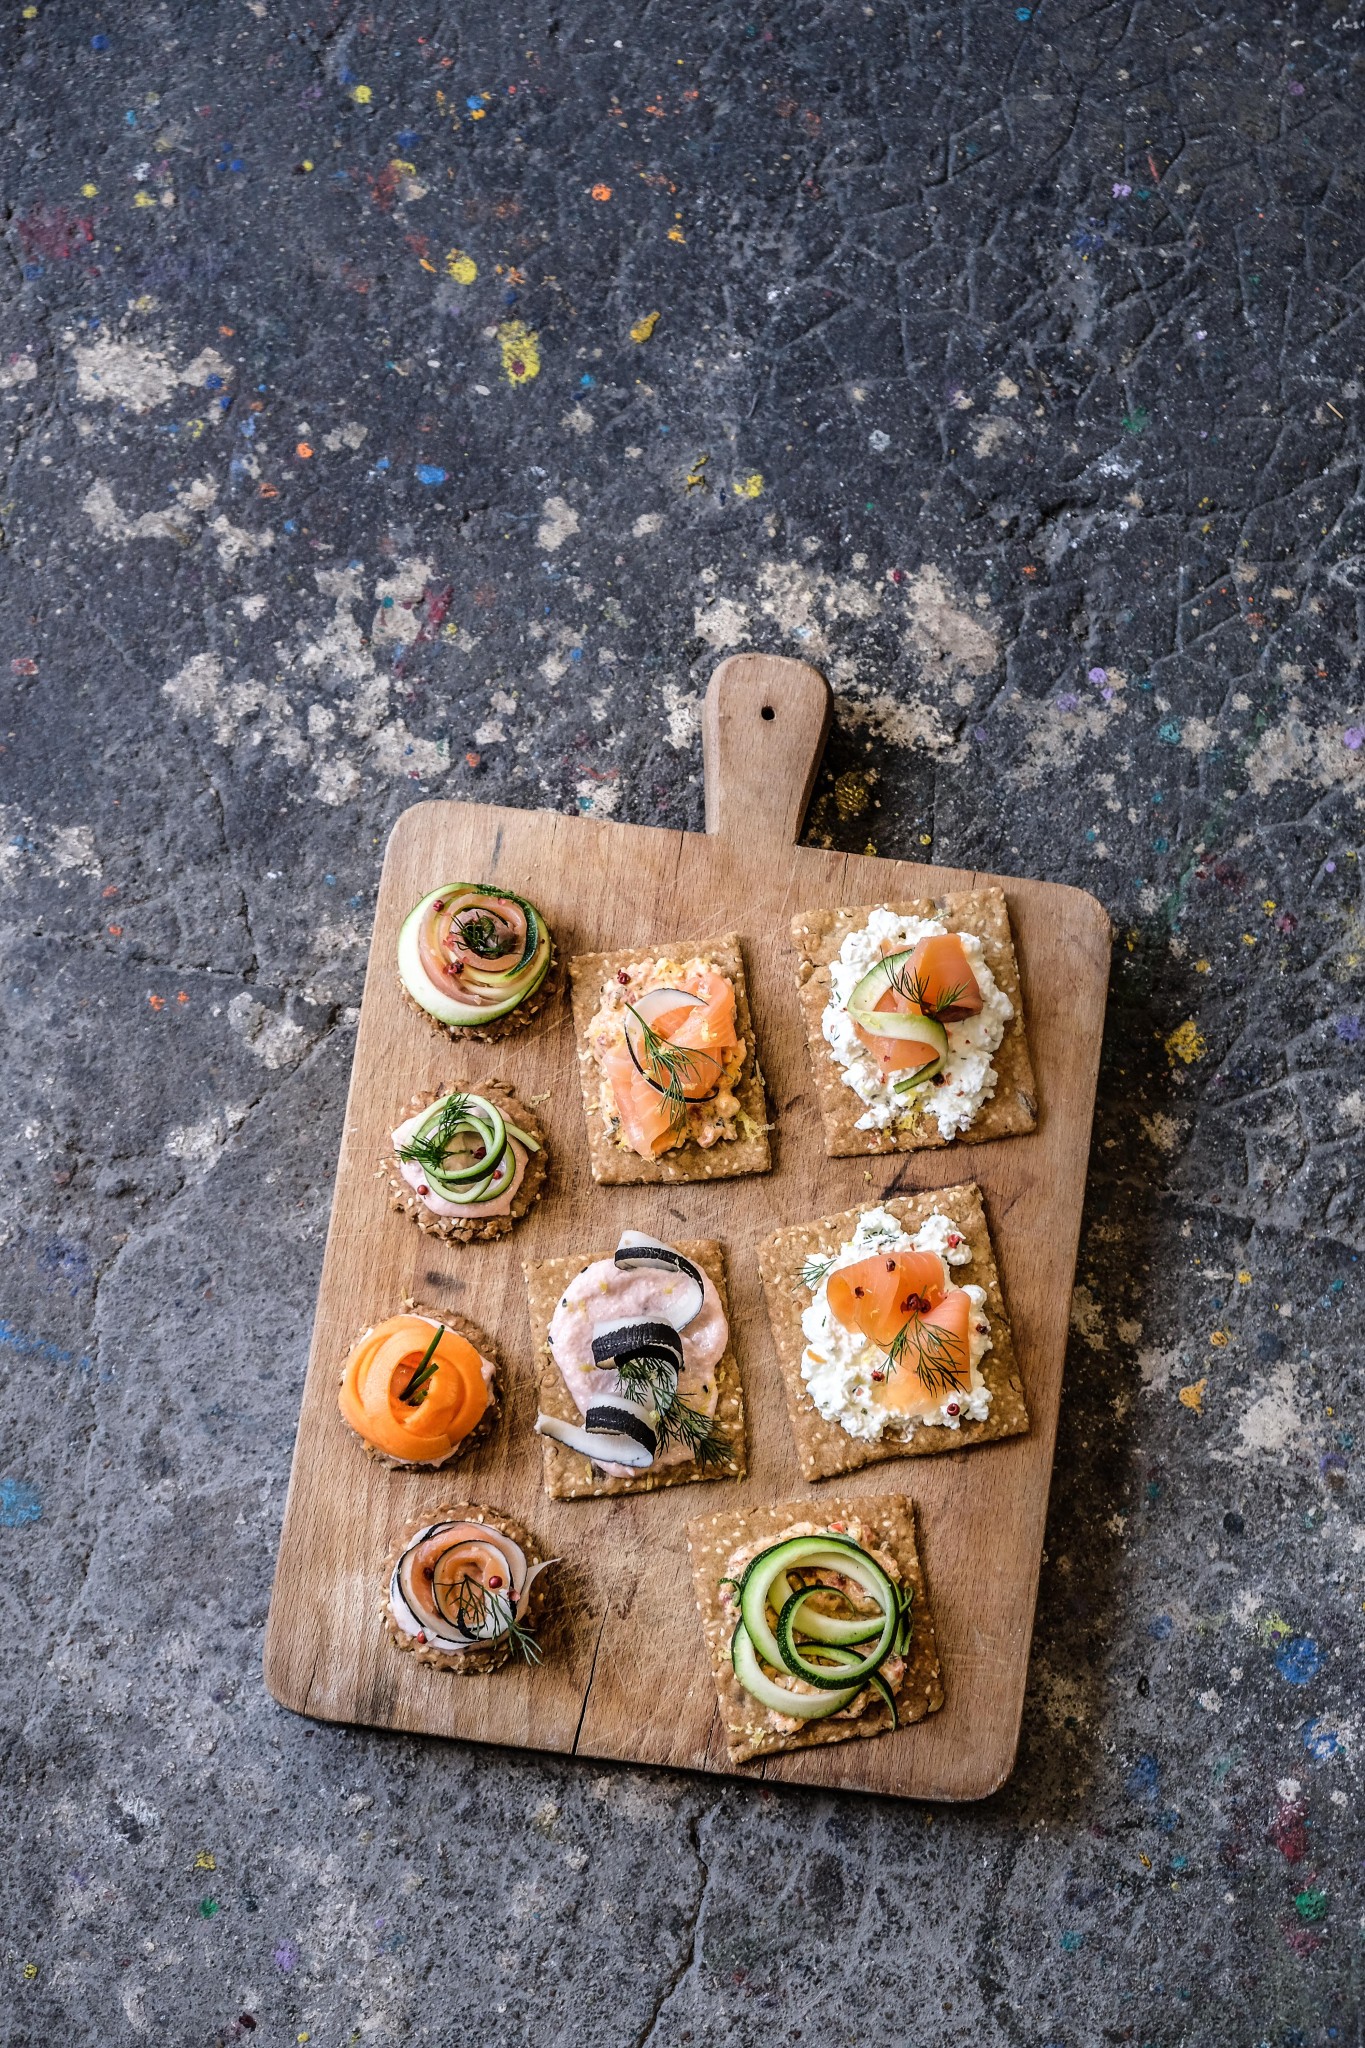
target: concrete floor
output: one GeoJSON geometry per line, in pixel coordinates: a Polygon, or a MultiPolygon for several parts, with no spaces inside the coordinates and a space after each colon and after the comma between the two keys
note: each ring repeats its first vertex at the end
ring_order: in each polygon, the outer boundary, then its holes
{"type": "Polygon", "coordinates": [[[821,2044],[1359,2044],[1362,2034],[1360,1280],[1362,710],[1359,679],[1365,15],[1331,5],[1001,4],[490,10],[273,0],[46,0],[9,10],[0,353],[0,764],[6,1167],[0,1198],[0,1593],[5,1624],[0,2032],[16,2048],[122,2043],[821,2044]],[[989,1805],[951,1811],[812,1797],[305,1725],[265,1696],[259,1657],[381,846],[398,811],[429,792],[700,825],[698,696],[719,653],[740,644],[806,655],[831,675],[839,720],[807,826],[819,842],[1077,882],[1105,900],[1119,941],[1025,1735],[1015,1778],[989,1805]]]}

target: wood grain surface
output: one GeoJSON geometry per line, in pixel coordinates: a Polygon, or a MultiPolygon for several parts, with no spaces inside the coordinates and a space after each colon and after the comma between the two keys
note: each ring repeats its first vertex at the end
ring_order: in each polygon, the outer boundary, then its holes
{"type": "Polygon", "coordinates": [[[873,1158],[826,1158],[797,1001],[790,923],[796,910],[970,889],[1001,878],[796,846],[831,711],[825,681],[802,663],[746,654],[725,661],[713,676],[703,715],[707,833],[695,834],[557,814],[431,801],[399,818],[386,852],[265,1650],[265,1682],[284,1705],[310,1715],[509,1745],[924,1798],[984,1797],[1009,1775],[1018,1739],[1055,1434],[1109,965],[1109,920],[1096,900],[1070,887],[1006,878],[1040,1099],[1037,1131],[984,1145],[873,1158]],[[822,1496],[801,1479],[757,1270],[757,1243],[776,1228],[969,1177],[983,1188],[1032,1420],[1030,1434],[957,1454],[883,1465],[837,1481],[840,1496],[899,1488],[915,1499],[943,1669],[944,1709],[899,1734],[731,1766],[690,1581],[685,1524],[696,1512],[822,1496]],[[658,935],[741,933],[775,1132],[768,1175],[691,1185],[600,1187],[591,1182],[569,1005],[561,999],[523,1035],[467,1050],[461,1077],[497,1072],[538,1112],[553,1150],[545,1198],[509,1239],[465,1247],[442,1244],[390,1209],[375,1170],[402,1103],[449,1072],[452,1048],[399,998],[394,962],[398,924],[420,895],[452,880],[490,880],[531,898],[549,918],[562,955],[646,944],[658,935]],[[532,1432],[538,1377],[520,1263],[609,1246],[623,1228],[724,1242],[748,1424],[748,1479],[596,1501],[551,1501],[543,1494],[541,1444],[532,1432]],[[563,1559],[546,1578],[545,1664],[475,1679],[428,1670],[390,1648],[381,1623],[384,1565],[399,1530],[450,1495],[505,1509],[533,1531],[542,1554],[563,1559]],[[464,1313],[494,1334],[504,1364],[501,1426],[467,1461],[434,1476],[393,1472],[368,1459],[340,1421],[335,1390],[354,1336],[410,1296],[464,1313]]]}

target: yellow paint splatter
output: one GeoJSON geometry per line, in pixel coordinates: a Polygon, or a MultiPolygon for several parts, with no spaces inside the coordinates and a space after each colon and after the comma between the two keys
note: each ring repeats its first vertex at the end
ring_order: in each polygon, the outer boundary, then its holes
{"type": "Polygon", "coordinates": [[[1257,1639],[1264,1645],[1277,1645],[1292,1636],[1294,1630],[1275,1610],[1258,1622],[1256,1630],[1257,1639]]]}
{"type": "Polygon", "coordinates": [[[869,792],[863,778],[854,771],[848,771],[839,776],[835,784],[835,799],[838,812],[841,818],[850,819],[861,815],[867,808],[869,801],[869,792]]]}
{"type": "Polygon", "coordinates": [[[98,185],[91,181],[86,181],[80,188],[82,197],[92,198],[98,195],[98,185]]]}
{"type": "Polygon", "coordinates": [[[703,452],[695,459],[690,472],[685,475],[685,489],[707,488],[707,480],[704,474],[705,468],[709,461],[709,454],[703,452]]]}
{"type": "Polygon", "coordinates": [[[1211,1345],[1219,1348],[1226,1347],[1229,1342],[1229,1334],[1226,1330],[1219,1328],[1211,1332],[1208,1340],[1211,1345]]]}
{"type": "Polygon", "coordinates": [[[1249,933],[1242,933],[1242,943],[1249,947],[1253,947],[1257,944],[1257,940],[1255,936],[1249,933]]]}
{"type": "Polygon", "coordinates": [[[153,194],[144,188],[137,191],[134,197],[133,203],[136,208],[150,208],[156,206],[156,200],[153,194]]]}
{"type": "Polygon", "coordinates": [[[201,1850],[196,1857],[194,1866],[196,1870],[212,1871],[216,1870],[216,1861],[212,1852],[205,1850],[201,1850]]]}
{"type": "Polygon", "coordinates": [[[685,244],[685,237],[681,228],[674,226],[668,230],[667,238],[672,242],[676,244],[685,244]]]}
{"type": "Polygon", "coordinates": [[[302,161],[300,168],[306,173],[311,173],[315,167],[313,160],[306,158],[302,161]]]}
{"type": "Polygon", "coordinates": [[[1238,1284],[1243,1286],[1251,1284],[1253,1276],[1250,1270],[1246,1269],[1240,1269],[1236,1275],[1238,1284]]]}
{"type": "Polygon", "coordinates": [[[735,480],[732,486],[735,496],[751,500],[758,498],[762,493],[764,486],[764,479],[762,473],[754,472],[743,478],[735,480]]]}
{"type": "Polygon", "coordinates": [[[1262,903],[1262,907],[1265,914],[1269,915],[1273,913],[1277,907],[1276,899],[1264,899],[1262,903]]]}
{"type": "Polygon", "coordinates": [[[372,88],[367,85],[361,84],[354,87],[351,95],[356,104],[367,105],[372,101],[372,88]]]}
{"type": "Polygon", "coordinates": [[[1194,963],[1196,973],[1205,974],[1211,973],[1211,963],[1205,958],[1201,958],[1194,963]]]}
{"type": "Polygon", "coordinates": [[[413,178],[416,174],[416,165],[409,161],[395,158],[390,160],[390,168],[401,175],[413,178]]]}
{"type": "Polygon", "coordinates": [[[1207,1051],[1207,1045],[1194,1019],[1187,1019],[1172,1032],[1165,1041],[1165,1049],[1170,1062],[1173,1066],[1177,1059],[1188,1065],[1204,1057],[1207,1051]]]}
{"type": "Polygon", "coordinates": [[[39,1966],[33,1962],[23,1964],[22,1975],[26,1981],[33,1981],[38,1975],[39,1966]]]}
{"type": "Polygon", "coordinates": [[[447,274],[456,282],[465,286],[472,284],[476,279],[478,274],[476,262],[464,252],[456,247],[446,252],[445,265],[447,274]]]}
{"type": "Polygon", "coordinates": [[[630,328],[630,338],[639,345],[647,342],[651,337],[661,316],[657,310],[643,316],[630,328]]]}
{"type": "Polygon", "coordinates": [[[539,374],[541,365],[537,334],[518,319],[502,323],[496,331],[501,351],[504,372],[511,384],[520,385],[528,382],[539,374]]]}
{"type": "Polygon", "coordinates": [[[1196,1414],[1202,1414],[1204,1394],[1208,1383],[1205,1377],[1180,1389],[1178,1395],[1180,1403],[1196,1414]]]}
{"type": "Polygon", "coordinates": [[[932,844],[932,835],[927,833],[921,833],[919,836],[919,844],[926,846],[932,844]]]}

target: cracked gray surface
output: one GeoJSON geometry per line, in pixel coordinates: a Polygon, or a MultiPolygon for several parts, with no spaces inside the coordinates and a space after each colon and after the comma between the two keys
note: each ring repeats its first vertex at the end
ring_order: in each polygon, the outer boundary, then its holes
{"type": "Polygon", "coordinates": [[[478,20],[450,7],[52,3],[10,11],[0,304],[0,851],[7,1170],[0,1198],[0,1594],[6,1631],[0,2012],[7,2043],[649,2043],[1319,2044],[1362,2041],[1361,1560],[1358,1485],[1362,913],[1361,110],[1365,19],[1352,7],[1148,4],[581,9],[478,20]],[[699,692],[720,653],[742,644],[807,655],[830,673],[839,711],[806,831],[817,841],[1077,882],[1105,900],[1120,936],[1024,1739],[1014,1780],[981,1808],[932,1810],[726,1785],[305,1725],[264,1696],[259,1653],[381,846],[400,808],[429,792],[700,826],[699,692]]]}

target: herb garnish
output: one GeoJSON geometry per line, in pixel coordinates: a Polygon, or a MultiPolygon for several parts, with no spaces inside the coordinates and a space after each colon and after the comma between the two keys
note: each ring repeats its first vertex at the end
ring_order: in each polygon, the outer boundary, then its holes
{"type": "Polygon", "coordinates": [[[730,1440],[711,1417],[692,1407],[678,1395],[676,1373],[656,1359],[640,1356],[625,1356],[613,1361],[621,1394],[628,1400],[653,1407],[658,1415],[656,1430],[660,1448],[672,1440],[686,1446],[700,1469],[706,1470],[727,1462],[733,1453],[730,1440]]]}
{"type": "Polygon", "coordinates": [[[442,1104],[439,1115],[428,1136],[423,1136],[419,1128],[408,1145],[399,1148],[398,1157],[402,1160],[415,1162],[430,1174],[440,1177],[444,1171],[446,1159],[460,1133],[470,1127],[468,1117],[469,1097],[463,1093],[451,1094],[442,1104]]]}
{"type": "Polygon", "coordinates": [[[504,948],[506,940],[493,916],[487,910],[464,913],[457,922],[459,942],[477,956],[483,958],[496,957],[504,948]]]}
{"type": "Polygon", "coordinates": [[[698,1048],[679,1047],[659,1036],[632,1003],[625,1006],[641,1027],[643,1055],[646,1077],[659,1085],[660,1077],[666,1075],[667,1083],[663,1090],[663,1101],[669,1117],[670,1129],[677,1136],[686,1132],[689,1103],[684,1091],[685,1084],[698,1061],[707,1061],[719,1070],[721,1063],[716,1056],[698,1048]]]}
{"type": "Polygon", "coordinates": [[[837,1261],[837,1254],[824,1257],[812,1253],[804,1262],[801,1271],[802,1282],[813,1294],[827,1280],[837,1261]]]}
{"type": "Polygon", "coordinates": [[[543,1655],[531,1632],[517,1621],[511,1600],[506,1594],[489,1588],[466,1574],[460,1580],[455,1589],[455,1624],[468,1636],[490,1641],[506,1636],[511,1648],[529,1664],[539,1664],[543,1655]],[[491,1620],[495,1632],[492,1638],[482,1635],[491,1620]]]}
{"type": "Polygon", "coordinates": [[[439,1368],[435,1354],[446,1327],[442,1322],[438,1328],[417,1370],[399,1396],[400,1401],[418,1406],[428,1390],[427,1384],[439,1368]]]}
{"type": "Polygon", "coordinates": [[[939,1021],[944,1011],[952,1009],[968,991],[966,983],[957,984],[940,993],[935,1002],[928,1001],[928,982],[922,974],[911,974],[908,962],[890,971],[888,979],[892,987],[924,1015],[939,1021]]]}
{"type": "Polygon", "coordinates": [[[888,1351],[886,1370],[891,1374],[913,1352],[908,1361],[926,1392],[943,1394],[965,1392],[962,1369],[956,1358],[950,1333],[926,1322],[913,1314],[898,1333],[888,1351]]]}

